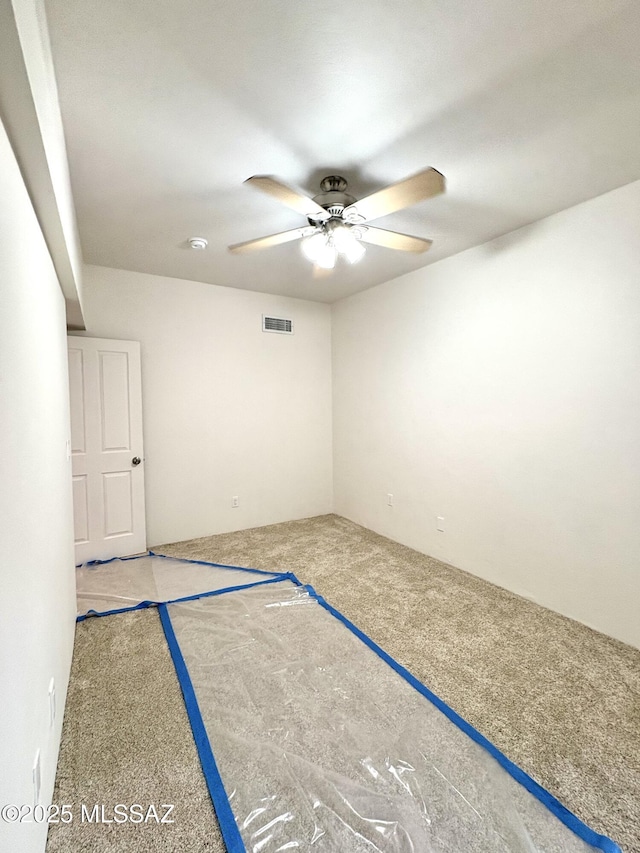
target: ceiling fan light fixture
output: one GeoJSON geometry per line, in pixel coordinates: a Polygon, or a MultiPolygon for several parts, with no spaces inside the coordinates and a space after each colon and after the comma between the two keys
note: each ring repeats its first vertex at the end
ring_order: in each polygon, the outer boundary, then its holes
{"type": "Polygon", "coordinates": [[[338,223],[332,230],[331,235],[335,246],[338,251],[342,253],[352,246],[355,241],[354,235],[351,232],[350,228],[342,223],[338,223]]]}
{"type": "Polygon", "coordinates": [[[351,265],[361,260],[365,253],[365,247],[354,237],[349,245],[341,250],[341,252],[351,265]]]}
{"type": "Polygon", "coordinates": [[[302,241],[301,246],[302,251],[305,257],[312,262],[316,263],[318,258],[322,253],[327,243],[325,234],[321,231],[318,231],[302,241]]]}
{"type": "Polygon", "coordinates": [[[319,267],[323,269],[334,269],[337,257],[337,252],[334,246],[327,241],[322,249],[318,254],[314,262],[319,267]]]}
{"type": "Polygon", "coordinates": [[[338,224],[332,231],[332,239],[337,251],[345,257],[352,264],[357,262],[362,258],[365,253],[365,247],[358,241],[361,234],[351,227],[344,224],[338,224]]]}
{"type": "Polygon", "coordinates": [[[324,269],[333,269],[335,265],[337,253],[332,241],[324,231],[319,231],[304,240],[301,245],[302,251],[306,258],[316,265],[324,269]]]}

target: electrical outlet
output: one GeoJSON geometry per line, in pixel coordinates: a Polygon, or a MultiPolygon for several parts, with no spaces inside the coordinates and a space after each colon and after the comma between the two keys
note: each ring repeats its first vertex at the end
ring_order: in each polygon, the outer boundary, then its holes
{"type": "Polygon", "coordinates": [[[49,684],[48,694],[49,698],[49,714],[50,728],[53,728],[55,724],[56,714],[56,705],[55,682],[54,678],[52,677],[49,684]]]}
{"type": "Polygon", "coordinates": [[[393,494],[389,493],[388,495],[387,493],[387,504],[390,508],[394,505],[394,501],[393,494]]]}
{"type": "Polygon", "coordinates": [[[442,517],[438,516],[437,518],[436,516],[436,527],[437,531],[442,532],[444,532],[444,523],[445,519],[442,517]]]}
{"type": "Polygon", "coordinates": [[[40,749],[37,749],[33,767],[33,774],[34,802],[34,807],[39,804],[40,800],[41,784],[41,764],[40,749]]]}
{"type": "Polygon", "coordinates": [[[237,496],[233,496],[232,499],[232,508],[238,508],[239,506],[239,497],[237,496]]]}

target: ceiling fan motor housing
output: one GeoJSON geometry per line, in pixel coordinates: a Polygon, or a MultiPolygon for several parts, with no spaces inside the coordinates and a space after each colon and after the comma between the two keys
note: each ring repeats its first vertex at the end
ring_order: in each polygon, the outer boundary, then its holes
{"type": "MultiPolygon", "coordinates": [[[[321,193],[313,197],[314,201],[329,212],[333,216],[341,218],[343,210],[350,205],[352,205],[357,200],[346,191],[347,187],[347,181],[342,176],[326,176],[321,182],[321,193]]],[[[311,218],[309,221],[314,222],[311,218]]]]}
{"type": "Polygon", "coordinates": [[[346,191],[347,185],[347,181],[341,176],[334,176],[328,176],[322,179],[320,186],[322,192],[334,192],[332,191],[342,192],[346,191]]]}

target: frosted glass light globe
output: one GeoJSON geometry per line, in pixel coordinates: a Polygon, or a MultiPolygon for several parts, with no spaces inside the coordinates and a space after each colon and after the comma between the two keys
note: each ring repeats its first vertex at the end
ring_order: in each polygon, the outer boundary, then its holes
{"type": "Polygon", "coordinates": [[[342,253],[351,264],[358,262],[365,254],[365,248],[360,241],[353,237],[353,242],[346,248],[342,250],[342,253]]]}
{"type": "Polygon", "coordinates": [[[325,269],[333,269],[336,262],[337,253],[335,247],[326,242],[325,245],[321,252],[319,252],[315,260],[315,264],[319,267],[325,269]]]}
{"type": "Polygon", "coordinates": [[[354,263],[361,259],[365,253],[365,249],[356,237],[351,228],[344,225],[340,225],[333,230],[332,235],[333,241],[336,248],[350,263],[354,263]]]}
{"type": "Polygon", "coordinates": [[[323,250],[326,246],[326,238],[325,234],[321,232],[318,232],[303,240],[301,246],[302,251],[306,258],[315,264],[319,256],[322,254],[323,250]]]}

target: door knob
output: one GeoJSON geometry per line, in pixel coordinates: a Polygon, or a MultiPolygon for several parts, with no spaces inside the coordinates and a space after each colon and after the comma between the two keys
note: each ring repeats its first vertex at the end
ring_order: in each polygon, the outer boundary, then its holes
{"type": "Polygon", "coordinates": [[[141,462],[142,461],[140,457],[136,456],[132,458],[132,465],[135,466],[139,465],[141,462]]]}

